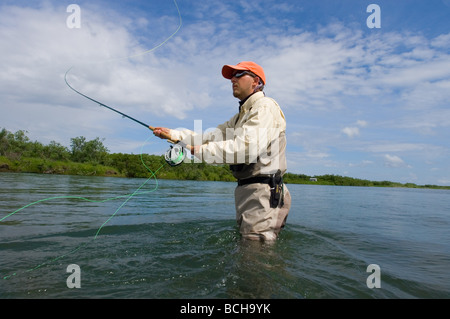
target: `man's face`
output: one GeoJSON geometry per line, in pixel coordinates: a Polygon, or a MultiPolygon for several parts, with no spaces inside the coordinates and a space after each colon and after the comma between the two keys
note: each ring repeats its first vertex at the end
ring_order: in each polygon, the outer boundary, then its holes
{"type": "Polygon", "coordinates": [[[257,85],[258,85],[259,79],[258,77],[247,74],[240,76],[238,75],[243,71],[236,71],[231,79],[233,92],[233,96],[241,100],[245,99],[247,97],[251,94],[252,94],[257,85]],[[235,76],[236,74],[240,77],[235,76]]]}

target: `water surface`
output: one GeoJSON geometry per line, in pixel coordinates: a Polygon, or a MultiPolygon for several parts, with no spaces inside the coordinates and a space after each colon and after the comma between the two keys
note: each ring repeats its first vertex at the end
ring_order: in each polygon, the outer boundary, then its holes
{"type": "Polygon", "coordinates": [[[0,219],[26,205],[40,201],[4,219],[0,224],[0,298],[341,298],[450,298],[450,238],[448,234],[450,223],[450,192],[446,190],[348,187],[309,185],[288,185],[293,201],[287,225],[276,242],[269,244],[242,241],[236,226],[233,194],[235,183],[151,180],[134,197],[124,196],[136,191],[146,180],[139,179],[0,173],[0,219]],[[66,281],[69,275],[66,271],[69,264],[77,264],[81,270],[81,289],[68,289],[66,281]],[[381,288],[368,288],[366,282],[368,276],[367,267],[370,263],[379,265],[381,272],[381,288]]]}

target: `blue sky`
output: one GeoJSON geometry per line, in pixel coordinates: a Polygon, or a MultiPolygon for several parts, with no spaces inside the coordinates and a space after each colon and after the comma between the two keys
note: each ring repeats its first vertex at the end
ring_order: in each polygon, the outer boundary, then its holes
{"type": "Polygon", "coordinates": [[[64,74],[71,67],[67,80],[79,91],[151,125],[194,129],[194,120],[201,120],[203,129],[212,128],[230,118],[237,110],[237,100],[232,96],[230,83],[221,76],[221,66],[251,59],[264,67],[267,78],[266,94],[279,102],[287,118],[287,155],[289,172],[312,175],[333,174],[373,180],[387,180],[405,183],[450,185],[450,101],[450,0],[418,1],[414,0],[382,1],[341,0],[297,1],[209,1],[180,0],[176,2],[181,15],[182,27],[174,1],[4,1],[0,3],[0,64],[2,71],[0,82],[0,126],[10,131],[27,130],[30,139],[48,143],[53,140],[69,147],[71,137],[102,138],[111,152],[163,154],[168,145],[163,141],[150,137],[150,131],[75,94],[64,84],[64,74]],[[65,10],[72,2],[80,6],[80,28],[68,28],[66,21],[70,14],[65,10]],[[380,6],[381,28],[368,28],[366,21],[371,13],[365,10],[372,3],[380,6]],[[154,48],[175,33],[164,45],[154,48]]]}

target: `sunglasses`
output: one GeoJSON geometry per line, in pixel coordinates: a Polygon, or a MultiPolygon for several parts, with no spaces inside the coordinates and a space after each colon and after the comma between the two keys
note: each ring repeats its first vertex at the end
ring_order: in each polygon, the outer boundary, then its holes
{"type": "Polygon", "coordinates": [[[233,77],[239,78],[245,75],[249,75],[253,77],[257,76],[256,75],[248,71],[240,71],[242,72],[237,72],[233,74],[233,77]]]}

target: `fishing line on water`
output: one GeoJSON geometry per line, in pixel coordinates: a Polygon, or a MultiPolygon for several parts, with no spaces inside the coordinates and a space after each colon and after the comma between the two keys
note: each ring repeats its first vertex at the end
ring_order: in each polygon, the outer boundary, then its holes
{"type": "MultiPolygon", "coordinates": [[[[144,146],[151,137],[149,137],[141,147],[141,151],[140,158],[143,165],[151,174],[149,178],[136,189],[133,193],[100,200],[95,200],[80,196],[57,196],[45,198],[26,205],[1,218],[0,217],[0,222],[29,207],[46,201],[65,199],[76,199],[94,203],[103,203],[122,198],[126,198],[115,211],[97,230],[92,240],[96,240],[104,226],[135,196],[155,192],[158,188],[158,181],[156,177],[157,172],[165,166],[165,162],[153,172],[145,163],[143,159],[143,154],[142,150],[144,146]],[[153,189],[146,191],[142,191],[142,189],[153,177],[155,180],[155,186],[153,189]]],[[[154,51],[168,42],[180,29],[182,25],[182,21],[181,14],[176,1],[177,0],[173,0],[178,13],[179,19],[179,24],[175,32],[155,47],[137,54],[128,56],[123,58],[118,58],[114,60],[134,58],[154,51]]],[[[78,94],[98,104],[123,115],[138,123],[146,126],[146,124],[124,114],[88,96],[73,88],[67,81],[67,74],[74,68],[72,67],[66,71],[64,79],[68,87],[78,94]]],[[[37,269],[54,262],[76,252],[86,245],[88,243],[83,243],[67,253],[40,264],[23,272],[30,272],[37,269]]],[[[15,271],[13,274],[4,276],[1,278],[7,279],[18,274],[15,271]]],[[[111,62],[112,60],[109,60],[105,62],[111,62]]]]}
{"type": "MultiPolygon", "coordinates": [[[[151,174],[133,193],[114,197],[101,200],[95,200],[84,197],[78,196],[56,196],[43,199],[34,202],[26,205],[20,208],[0,219],[0,222],[17,213],[29,207],[43,202],[52,200],[69,199],[76,199],[85,201],[93,203],[103,203],[114,200],[122,198],[127,198],[119,206],[115,211],[97,230],[92,240],[92,241],[96,240],[104,226],[124,207],[126,203],[134,197],[138,195],[147,194],[154,192],[158,189],[158,181],[155,174],[165,166],[165,162],[158,168],[153,172],[145,163],[143,159],[142,147],[146,144],[145,143],[141,148],[140,158],[143,165],[151,174]],[[155,179],[155,186],[153,189],[145,191],[141,191],[142,189],[151,179],[155,179]]],[[[88,243],[83,243],[76,247],[76,248],[65,254],[52,259],[49,261],[40,264],[23,272],[27,273],[40,268],[46,265],[56,262],[56,261],[74,253],[84,247],[88,243]]],[[[3,276],[2,279],[7,279],[18,274],[16,272],[11,275],[3,276]]],[[[146,142],[151,138],[149,137],[146,142]]]]}
{"type": "MultiPolygon", "coordinates": [[[[103,200],[92,200],[88,198],[84,197],[76,196],[58,196],[50,197],[33,202],[26,205],[20,208],[1,218],[0,217],[0,222],[1,222],[13,215],[31,206],[47,201],[55,200],[60,199],[78,199],[94,203],[102,203],[114,200],[121,198],[128,197],[136,195],[144,194],[154,191],[135,192],[131,194],[122,195],[110,198],[103,200]]],[[[164,165],[164,164],[154,172],[153,172],[143,163],[147,170],[152,174],[145,183],[138,187],[139,191],[151,178],[155,178],[157,184],[157,180],[155,175],[164,165]]],[[[141,159],[142,162],[142,156],[141,159]]]]}

